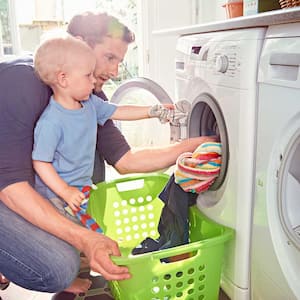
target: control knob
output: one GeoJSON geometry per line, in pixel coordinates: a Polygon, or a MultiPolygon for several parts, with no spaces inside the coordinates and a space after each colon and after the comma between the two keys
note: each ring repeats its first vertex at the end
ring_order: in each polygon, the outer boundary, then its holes
{"type": "Polygon", "coordinates": [[[227,71],[229,63],[228,58],[226,55],[221,55],[216,58],[216,71],[218,72],[225,73],[227,71]]]}

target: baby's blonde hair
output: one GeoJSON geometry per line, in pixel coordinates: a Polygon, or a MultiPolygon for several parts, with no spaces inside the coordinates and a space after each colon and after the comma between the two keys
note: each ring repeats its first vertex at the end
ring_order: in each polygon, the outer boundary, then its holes
{"type": "Polygon", "coordinates": [[[85,57],[94,56],[92,49],[83,41],[79,39],[75,38],[68,34],[59,32],[60,33],[52,33],[47,35],[40,44],[37,49],[34,56],[34,67],[37,74],[43,82],[51,86],[55,85],[57,82],[57,77],[58,73],[62,71],[66,71],[75,66],[79,59],[84,59],[85,57]]]}

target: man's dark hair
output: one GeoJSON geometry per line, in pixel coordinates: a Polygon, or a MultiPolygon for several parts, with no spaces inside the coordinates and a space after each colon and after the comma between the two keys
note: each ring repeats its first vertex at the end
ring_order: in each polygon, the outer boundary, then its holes
{"type": "Polygon", "coordinates": [[[129,44],[135,40],[135,36],[133,32],[129,30],[129,28],[118,20],[117,18],[106,13],[100,13],[86,12],[81,14],[75,15],[70,21],[67,28],[67,32],[75,37],[79,36],[85,41],[93,48],[97,43],[101,43],[103,37],[119,38],[129,44]]]}

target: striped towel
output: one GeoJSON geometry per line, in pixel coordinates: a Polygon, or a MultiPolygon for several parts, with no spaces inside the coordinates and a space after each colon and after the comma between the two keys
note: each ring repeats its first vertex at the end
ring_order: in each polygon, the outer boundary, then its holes
{"type": "Polygon", "coordinates": [[[208,142],[202,144],[192,153],[188,152],[181,154],[178,158],[176,163],[175,176],[175,183],[179,184],[184,191],[189,192],[196,193],[200,193],[208,190],[218,176],[220,172],[221,162],[221,144],[214,142],[208,142]]]}
{"type": "MultiPolygon", "coordinates": [[[[103,233],[103,231],[94,219],[86,212],[88,204],[88,202],[90,194],[91,187],[89,186],[85,186],[82,188],[82,192],[85,194],[85,198],[78,209],[77,211],[73,210],[71,214],[75,215],[84,226],[87,227],[87,228],[100,233],[103,233]]],[[[70,214],[69,210],[71,210],[69,206],[68,205],[66,209],[70,214]]]]}

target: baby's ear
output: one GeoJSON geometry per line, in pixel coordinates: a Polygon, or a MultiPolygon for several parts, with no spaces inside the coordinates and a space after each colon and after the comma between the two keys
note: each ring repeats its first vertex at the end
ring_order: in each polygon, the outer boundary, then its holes
{"type": "Polygon", "coordinates": [[[58,85],[64,88],[67,86],[67,82],[66,73],[65,73],[61,71],[60,70],[57,74],[57,81],[58,85]]]}

